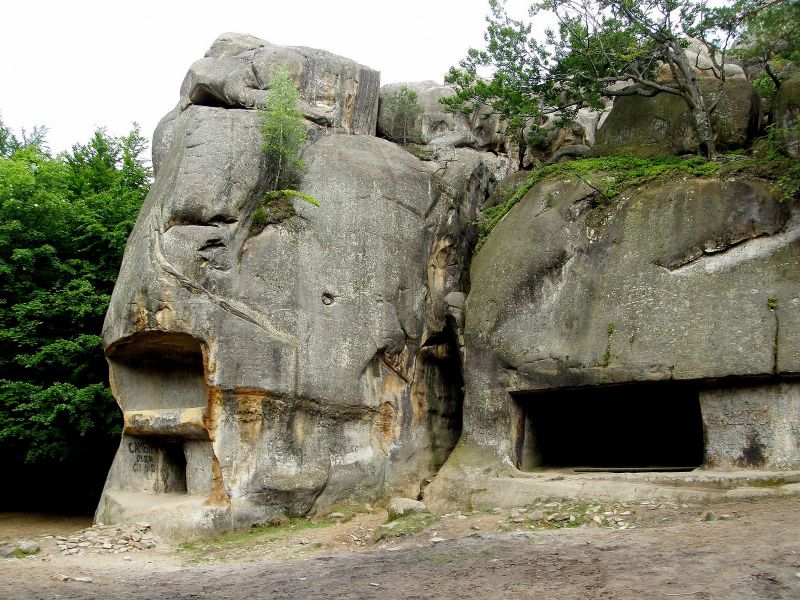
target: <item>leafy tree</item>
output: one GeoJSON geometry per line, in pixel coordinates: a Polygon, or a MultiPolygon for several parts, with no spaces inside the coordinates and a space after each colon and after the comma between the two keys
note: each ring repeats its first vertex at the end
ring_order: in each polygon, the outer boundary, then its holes
{"type": "Polygon", "coordinates": [[[701,93],[694,67],[684,51],[687,35],[698,36],[710,51],[715,77],[724,85],[726,48],[731,44],[740,20],[730,7],[709,8],[705,3],[688,0],[541,0],[530,7],[529,16],[533,19],[545,11],[554,15],[558,24],[556,30],[548,29],[541,39],[533,35],[530,21],[515,20],[508,15],[501,0],[490,0],[491,15],[487,18],[486,49],[470,49],[459,69],[452,68],[445,80],[456,85],[457,94],[442,101],[453,110],[473,111],[483,104],[508,119],[511,130],[520,133],[527,127],[535,136],[545,114],[560,114],[557,124],[567,124],[581,107],[602,108],[604,98],[636,94],[648,96],[664,93],[681,96],[687,103],[702,155],[714,156],[715,150],[710,115],[716,106],[708,103],[701,93]],[[494,69],[491,79],[483,80],[477,75],[482,66],[494,69]],[[670,81],[662,81],[656,74],[666,64],[672,76],[670,81]]]}
{"type": "Polygon", "coordinates": [[[764,70],[756,79],[754,84],[762,95],[771,96],[779,88],[789,72],[800,63],[800,3],[796,0],[741,0],[738,6],[743,24],[743,30],[733,51],[734,56],[750,66],[758,66],[764,70]]]}
{"type": "Polygon", "coordinates": [[[269,173],[270,191],[275,191],[296,186],[304,166],[301,156],[307,138],[305,122],[303,116],[297,108],[300,98],[299,92],[286,65],[277,65],[270,72],[270,86],[263,106],[259,108],[261,129],[264,141],[263,150],[267,159],[267,166],[269,173]]]}
{"type": "Polygon", "coordinates": [[[423,112],[417,101],[417,93],[406,85],[402,85],[396,92],[387,95],[383,100],[384,121],[386,129],[390,136],[396,140],[401,140],[403,144],[407,143],[408,136],[413,129],[417,119],[423,112]]]}
{"type": "Polygon", "coordinates": [[[107,373],[99,333],[129,232],[149,187],[151,174],[142,156],[147,144],[136,127],[127,137],[113,138],[100,129],[86,145],[75,145],[71,151],[54,157],[47,152],[43,136],[23,137],[22,143],[0,122],[0,139],[5,145],[0,154],[0,374],[0,437],[6,459],[13,465],[73,465],[111,458],[99,450],[116,445],[119,429],[119,411],[107,387],[107,373]]]}
{"type": "Polygon", "coordinates": [[[274,66],[270,73],[270,88],[267,93],[264,104],[258,108],[268,175],[268,188],[262,203],[274,203],[268,212],[261,206],[253,215],[253,225],[256,231],[262,229],[266,224],[282,220],[295,213],[290,199],[297,197],[319,207],[319,203],[314,197],[297,190],[305,166],[301,158],[307,139],[306,125],[303,115],[297,108],[300,100],[300,95],[288,68],[285,64],[274,66]]]}

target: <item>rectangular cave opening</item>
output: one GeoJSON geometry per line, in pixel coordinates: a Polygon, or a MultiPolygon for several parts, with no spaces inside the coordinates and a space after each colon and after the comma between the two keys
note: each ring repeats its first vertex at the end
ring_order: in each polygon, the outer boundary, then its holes
{"type": "Polygon", "coordinates": [[[704,435],[697,387],[690,382],[669,381],[626,384],[518,393],[512,394],[513,412],[515,416],[514,445],[517,468],[524,471],[549,468],[569,468],[578,471],[672,471],[691,470],[701,465],[704,457],[704,435]]]}
{"type": "Polygon", "coordinates": [[[124,411],[137,410],[180,409],[207,405],[207,398],[201,341],[185,334],[170,332],[148,332],[131,337],[107,350],[114,391],[124,411]]]}
{"type": "Polygon", "coordinates": [[[187,482],[187,461],[183,440],[178,440],[165,437],[152,437],[124,436],[122,445],[123,455],[127,460],[127,466],[122,468],[130,469],[130,477],[128,482],[134,490],[147,491],[157,493],[171,493],[186,494],[188,489],[187,482]]]}
{"type": "Polygon", "coordinates": [[[163,489],[165,493],[176,493],[187,494],[187,463],[183,443],[179,441],[164,441],[162,447],[162,456],[161,475],[163,483],[163,489]]]}

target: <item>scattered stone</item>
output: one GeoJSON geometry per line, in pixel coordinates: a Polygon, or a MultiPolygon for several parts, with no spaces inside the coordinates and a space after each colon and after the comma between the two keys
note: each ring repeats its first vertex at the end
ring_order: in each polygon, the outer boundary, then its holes
{"type": "Polygon", "coordinates": [[[328,515],[329,518],[336,520],[340,520],[345,518],[345,517],[344,513],[338,512],[333,512],[328,515]]]}
{"type": "Polygon", "coordinates": [[[55,536],[56,544],[61,553],[67,555],[72,555],[87,551],[117,554],[138,550],[157,548],[158,543],[150,531],[149,523],[142,522],[131,525],[126,524],[111,526],[96,524],[67,537],[63,536],[55,536]]]}
{"type": "Polygon", "coordinates": [[[434,544],[437,544],[445,541],[445,538],[439,537],[434,537],[430,539],[430,542],[434,544]]]}
{"type": "Polygon", "coordinates": [[[390,499],[388,506],[388,512],[389,520],[393,520],[405,515],[421,513],[427,513],[427,508],[423,502],[407,498],[394,497],[390,499]]]}
{"type": "Polygon", "coordinates": [[[64,582],[71,581],[82,583],[93,583],[93,578],[86,576],[78,576],[76,577],[64,575],[58,575],[57,578],[64,582]]]}
{"type": "Polygon", "coordinates": [[[466,520],[467,518],[467,516],[463,515],[457,515],[456,519],[459,520],[466,520]]]}
{"type": "Polygon", "coordinates": [[[544,517],[544,513],[539,510],[535,510],[525,515],[528,521],[536,522],[541,521],[544,517]]]}

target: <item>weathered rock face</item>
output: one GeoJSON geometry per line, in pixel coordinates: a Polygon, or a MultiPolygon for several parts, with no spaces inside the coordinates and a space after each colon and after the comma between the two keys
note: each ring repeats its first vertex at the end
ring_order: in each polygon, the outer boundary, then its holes
{"type": "Polygon", "coordinates": [[[380,90],[381,103],[378,115],[377,131],[379,135],[395,141],[402,141],[394,134],[393,115],[386,110],[385,98],[396,93],[404,86],[417,93],[417,103],[421,112],[414,125],[407,133],[407,141],[418,144],[446,147],[469,147],[478,149],[485,148],[497,151],[506,151],[508,144],[507,136],[502,125],[497,117],[484,118],[485,113],[478,112],[470,116],[445,111],[440,99],[454,95],[453,86],[438,84],[432,81],[406,83],[393,83],[382,86],[380,90]]]}
{"type": "MultiPolygon", "coordinates": [[[[679,96],[662,93],[653,97],[627,96],[617,98],[610,113],[597,131],[594,150],[597,155],[628,154],[636,156],[653,156],[692,153],[697,151],[698,145],[685,101],[679,96]]],[[[718,149],[723,150],[742,148],[751,140],[758,131],[761,116],[759,100],[750,83],[743,80],[734,79],[727,82],[723,94],[712,116],[712,124],[718,149]]],[[[718,82],[714,79],[703,78],[698,81],[707,101],[716,98],[718,82]]]]}
{"type": "Polygon", "coordinates": [[[781,143],[783,151],[789,156],[796,158],[800,157],[800,74],[784,82],[776,95],[773,108],[773,122],[781,131],[781,143]]]}
{"type": "MultiPolygon", "coordinates": [[[[800,204],[780,202],[765,185],[740,181],[695,180],[649,185],[623,195],[609,205],[597,204],[594,189],[577,180],[539,182],[496,227],[472,262],[471,290],[466,303],[464,436],[425,498],[436,506],[441,499],[468,495],[477,505],[489,478],[543,467],[800,468],[800,431],[797,426],[800,352],[800,204]],[[479,474],[468,483],[470,469],[479,474]]],[[[497,478],[487,487],[503,489],[497,478]]]]}
{"type": "Polygon", "coordinates": [[[380,79],[379,72],[359,64],[352,60],[313,48],[278,46],[252,36],[226,32],[215,41],[204,58],[197,61],[191,66],[181,87],[179,104],[163,118],[154,136],[153,147],[153,162],[156,172],[173,138],[173,127],[176,117],[190,105],[232,108],[253,108],[262,104],[270,84],[271,70],[278,65],[285,65],[293,75],[301,96],[300,110],[310,121],[323,127],[323,132],[332,132],[371,135],[375,135],[380,79]]]}
{"type": "MultiPolygon", "coordinates": [[[[696,75],[703,78],[716,79],[720,71],[718,64],[724,59],[717,53],[716,60],[716,65],[708,49],[699,39],[689,38],[687,47],[683,50],[696,75]]],[[[725,76],[727,80],[746,80],[747,78],[742,67],[736,64],[726,61],[724,67],[725,76]]],[[[668,64],[664,64],[659,70],[657,79],[663,81],[668,81],[673,79],[673,74],[668,64]]]]}
{"type": "MultiPolygon", "coordinates": [[[[96,517],[103,522],[147,520],[158,533],[184,536],[263,521],[278,513],[300,515],[344,499],[370,501],[393,494],[416,497],[422,482],[444,462],[461,434],[462,379],[453,319],[468,281],[467,230],[479,206],[507,166],[504,160],[463,148],[447,163],[422,162],[389,141],[367,136],[321,135],[305,152],[306,171],[301,190],[318,198],[320,207],[295,200],[295,216],[265,227],[253,220],[267,185],[256,112],[231,105],[245,104],[240,67],[219,65],[219,81],[205,78],[206,61],[186,78],[226,95],[222,106],[190,104],[173,113],[157,134],[161,153],[158,173],[129,241],[103,331],[114,393],[124,413],[125,430],[96,517]]],[[[253,39],[227,35],[216,42],[206,60],[223,61],[231,57],[245,65],[268,64],[276,56],[323,56],[322,65],[305,65],[311,73],[327,73],[329,57],[320,52],[264,46],[252,51],[253,39]]],[[[352,106],[373,72],[362,68],[360,79],[344,77],[328,91],[331,107],[352,106]]],[[[334,111],[330,128],[368,132],[375,118],[357,110],[348,116],[334,111]]],[[[197,100],[193,84],[184,87],[184,98],[197,100]]]]}

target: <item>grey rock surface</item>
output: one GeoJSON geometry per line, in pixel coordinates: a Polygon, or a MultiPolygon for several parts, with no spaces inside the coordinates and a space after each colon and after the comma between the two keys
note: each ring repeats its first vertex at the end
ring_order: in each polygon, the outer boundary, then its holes
{"type": "MultiPolygon", "coordinates": [[[[615,99],[612,110],[597,131],[594,150],[597,155],[627,154],[637,156],[657,156],[697,152],[698,145],[691,123],[686,103],[680,96],[664,93],[652,97],[638,96],[624,96],[615,99]]],[[[734,79],[727,82],[711,121],[718,150],[731,150],[744,147],[757,133],[761,117],[760,102],[751,84],[744,80],[734,79]]],[[[700,87],[707,102],[718,98],[718,82],[714,79],[700,78],[700,87]]]]}
{"type": "MultiPolygon", "coordinates": [[[[639,382],[641,409],[625,404],[634,415],[659,399],[658,382],[673,385],[682,380],[694,394],[702,451],[696,462],[707,468],[769,468],[796,469],[800,466],[799,433],[793,425],[800,403],[790,382],[800,373],[800,204],[780,201],[764,184],[744,181],[693,180],[649,184],[627,192],[606,205],[597,201],[594,190],[580,179],[538,182],[495,228],[472,262],[470,291],[466,302],[464,435],[424,497],[429,506],[495,485],[493,504],[511,481],[507,476],[542,464],[527,456],[523,440],[538,439],[533,406],[552,405],[555,423],[567,424],[597,414],[596,423],[610,438],[635,439],[636,431],[647,425],[632,418],[622,430],[612,426],[624,416],[613,402],[615,386],[639,382]],[[759,449],[762,459],[742,463],[753,445],[759,449]],[[575,399],[582,390],[587,395],[580,405],[575,399]],[[487,473],[497,478],[487,485],[487,473]],[[603,397],[592,390],[608,390],[603,397]]],[[[675,449],[684,442],[676,432],[675,449]]]]}
{"type": "Polygon", "coordinates": [[[453,147],[490,148],[496,151],[505,151],[508,146],[508,140],[503,126],[497,117],[484,118],[485,113],[479,112],[469,116],[458,113],[447,112],[439,99],[455,95],[453,86],[440,84],[433,81],[422,82],[392,83],[380,87],[381,102],[378,114],[377,131],[379,135],[395,141],[401,141],[394,130],[391,112],[387,111],[385,101],[388,95],[396,94],[404,86],[414,91],[417,95],[417,103],[421,112],[414,125],[407,133],[407,140],[412,143],[445,147],[453,147]]]}
{"type": "Polygon", "coordinates": [[[349,59],[325,51],[312,48],[274,45],[253,36],[235,33],[226,33],[217,38],[205,56],[191,65],[181,86],[179,104],[159,122],[153,140],[153,166],[157,173],[165,154],[173,141],[176,117],[192,105],[230,108],[253,108],[263,104],[266,93],[270,86],[270,73],[275,66],[285,65],[292,74],[301,96],[300,110],[309,122],[319,127],[312,137],[332,132],[371,135],[375,134],[378,109],[378,97],[380,85],[380,73],[349,59]]]}
{"type": "Polygon", "coordinates": [[[390,499],[387,508],[389,520],[393,520],[406,515],[427,512],[427,508],[423,502],[409,498],[402,498],[396,497],[390,499]]]}
{"type": "Polygon", "coordinates": [[[796,158],[800,157],[800,75],[797,75],[782,84],[775,97],[773,108],[773,121],[780,131],[780,143],[783,150],[788,156],[796,158]]]}
{"type": "MultiPolygon", "coordinates": [[[[253,221],[266,187],[258,117],[253,109],[230,107],[252,89],[229,61],[257,62],[296,51],[256,45],[254,39],[224,35],[212,48],[205,62],[186,78],[228,95],[220,107],[193,103],[174,111],[160,124],[155,147],[160,167],[128,244],[103,331],[113,391],[123,411],[126,428],[96,515],[100,522],[145,521],[166,537],[183,537],[262,522],[280,514],[303,515],[347,499],[368,502],[391,495],[416,496],[423,481],[443,463],[460,435],[461,380],[458,325],[450,315],[448,302],[467,289],[471,224],[492,188],[507,170],[507,159],[469,149],[454,149],[440,160],[424,162],[389,141],[362,135],[313,136],[303,158],[307,166],[300,190],[319,199],[319,208],[296,198],[292,217],[264,226],[253,221]],[[219,81],[209,74],[219,67],[219,81]]],[[[357,81],[344,75],[322,95],[338,101],[357,81]]],[[[331,60],[324,53],[298,50],[301,55],[321,57],[316,73],[326,73],[331,60]]],[[[361,131],[350,121],[333,119],[330,129],[361,131]]],[[[370,80],[359,75],[356,97],[370,80]]],[[[196,85],[183,89],[190,101],[196,85]]]]}

